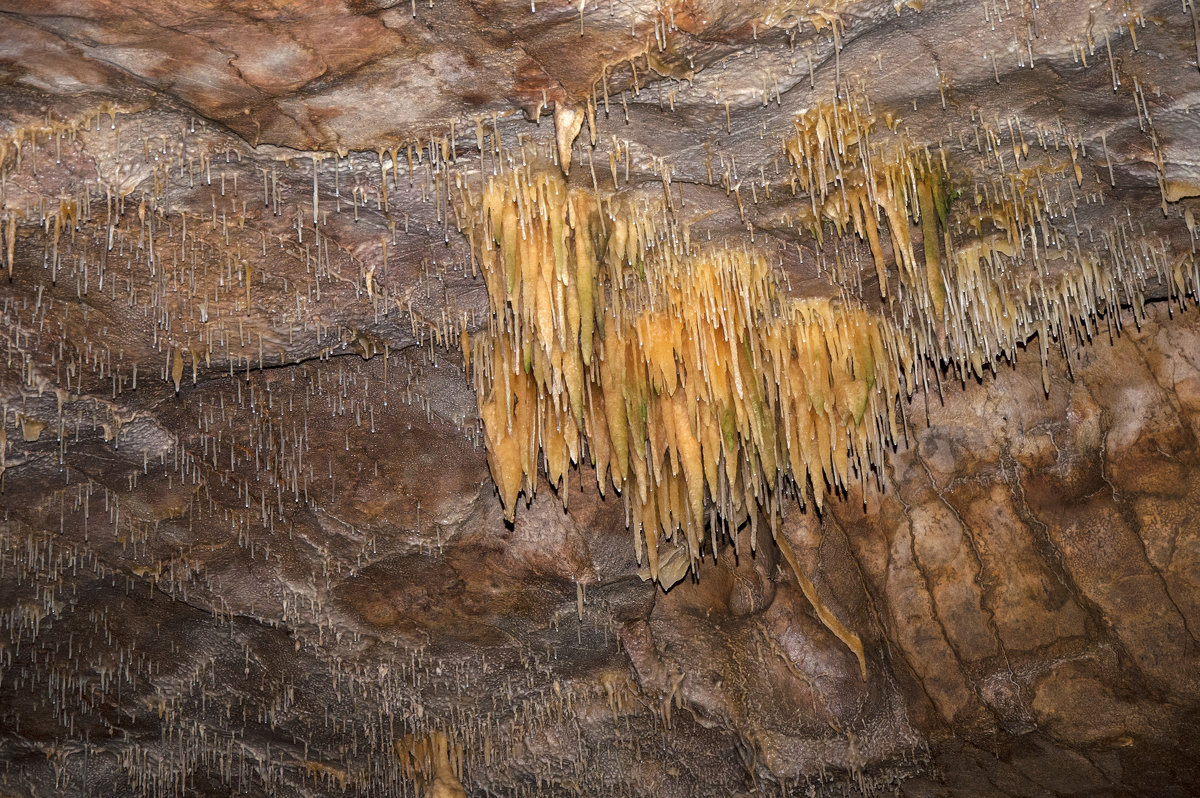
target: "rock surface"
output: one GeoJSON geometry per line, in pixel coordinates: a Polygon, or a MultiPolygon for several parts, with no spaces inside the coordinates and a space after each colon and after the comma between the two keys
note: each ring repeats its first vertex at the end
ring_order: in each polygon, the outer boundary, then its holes
{"type": "Polygon", "coordinates": [[[0,39],[0,707],[0,793],[7,795],[626,795],[1189,796],[1200,786],[1200,325],[1194,245],[1200,190],[1196,8],[1171,0],[1120,2],[503,2],[496,0],[3,4],[0,39]],[[569,185],[662,206],[692,240],[769,252],[787,297],[834,297],[868,306],[923,343],[896,444],[856,482],[815,503],[785,500],[779,529],[826,607],[862,638],[868,672],[818,617],[761,518],[712,543],[699,567],[666,591],[643,577],[619,493],[600,494],[585,463],[557,490],[544,483],[506,523],[483,449],[485,436],[460,341],[489,334],[488,298],[463,221],[463,194],[535,157],[570,165],[569,185]],[[883,231],[884,272],[849,220],[844,174],[819,211],[786,147],[807,111],[854,107],[873,119],[873,139],[904,136],[912,163],[940,164],[955,199],[942,228],[911,224],[914,242],[944,230],[943,268],[970,246],[1031,309],[1015,336],[962,270],[939,317],[906,282],[900,241],[883,231]]]}

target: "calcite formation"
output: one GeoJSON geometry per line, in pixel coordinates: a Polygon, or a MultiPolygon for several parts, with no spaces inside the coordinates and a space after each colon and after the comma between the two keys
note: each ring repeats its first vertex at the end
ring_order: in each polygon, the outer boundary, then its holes
{"type": "Polygon", "coordinates": [[[512,2],[505,0],[141,3],[8,2],[0,29],[0,779],[2,795],[876,795],[934,796],[1193,795],[1200,787],[1200,527],[1200,264],[1195,256],[1200,193],[1200,18],[1193,0],[747,0],[512,2]]]}

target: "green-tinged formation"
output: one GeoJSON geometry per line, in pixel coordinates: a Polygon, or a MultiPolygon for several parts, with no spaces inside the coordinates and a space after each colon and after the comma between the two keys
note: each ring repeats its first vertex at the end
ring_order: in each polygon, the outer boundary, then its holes
{"type": "Polygon", "coordinates": [[[975,147],[985,159],[986,171],[955,170],[951,147],[918,145],[889,113],[879,127],[865,96],[819,103],[797,116],[783,146],[792,167],[790,183],[798,198],[794,221],[822,245],[828,232],[866,242],[874,259],[880,296],[889,303],[892,328],[905,345],[898,348],[906,375],[921,361],[979,377],[1001,357],[1011,360],[1036,335],[1043,367],[1044,389],[1049,391],[1047,360],[1051,341],[1091,340],[1102,318],[1111,331],[1126,305],[1140,319],[1145,283],[1159,279],[1180,300],[1200,288],[1200,265],[1191,253],[1172,252],[1166,240],[1149,238],[1125,219],[1114,218],[1112,229],[1085,232],[1075,221],[1075,208],[1085,201],[1079,157],[1084,143],[1063,128],[1025,130],[1011,120],[977,128],[975,147]]]}

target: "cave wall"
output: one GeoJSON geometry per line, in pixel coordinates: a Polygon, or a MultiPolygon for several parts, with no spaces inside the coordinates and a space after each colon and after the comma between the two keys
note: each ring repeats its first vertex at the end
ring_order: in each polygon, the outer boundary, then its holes
{"type": "Polygon", "coordinates": [[[1191,795],[1197,787],[1200,376],[1195,213],[1199,191],[1196,8],[1176,2],[835,2],[529,3],[428,0],[414,3],[5,3],[0,31],[0,337],[0,791],[16,795],[864,795],[1191,795]],[[561,172],[570,189],[640,210],[664,241],[763,253],[781,303],[819,298],[872,312],[907,345],[896,436],[847,483],[780,480],[776,515],[736,519],[691,562],[678,534],[657,550],[678,580],[665,589],[647,569],[618,484],[601,493],[586,455],[559,485],[545,480],[504,506],[489,468],[478,378],[463,352],[496,328],[469,202],[493,181],[532,167],[561,172]],[[855,190],[849,133],[880,147],[856,164],[941,173],[954,201],[940,227],[922,227],[916,201],[876,205],[882,261],[839,197],[855,190]],[[871,121],[869,138],[839,116],[831,129],[829,185],[804,183],[815,160],[794,149],[821,110],[871,121]],[[900,228],[921,248],[937,232],[933,273],[906,270],[900,228]],[[866,672],[818,611],[821,605],[862,641],[866,672]],[[939,262],[948,311],[927,302],[939,262]]]}

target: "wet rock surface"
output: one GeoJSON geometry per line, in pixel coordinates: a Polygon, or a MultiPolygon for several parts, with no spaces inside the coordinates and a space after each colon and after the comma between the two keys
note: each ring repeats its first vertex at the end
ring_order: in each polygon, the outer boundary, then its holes
{"type": "Polygon", "coordinates": [[[1200,786],[1200,483],[1200,325],[1194,240],[1199,191],[1195,9],[1172,2],[515,3],[420,0],[415,3],[4,4],[0,50],[0,793],[18,795],[631,795],[1188,796],[1200,786]],[[570,120],[568,185],[668,216],[689,242],[769,253],[781,296],[855,302],[896,326],[922,364],[907,374],[896,441],[848,485],[781,484],[779,517],[756,517],[712,538],[692,572],[680,534],[658,548],[669,591],[650,581],[620,491],[600,492],[586,456],[563,483],[520,498],[509,523],[493,482],[465,341],[486,339],[494,326],[463,199],[526,162],[552,162],[570,120]],[[856,206],[879,219],[876,243],[850,207],[858,142],[881,142],[862,169],[899,165],[914,199],[856,206]],[[803,171],[821,159],[788,155],[817,110],[851,109],[873,127],[827,122],[831,176],[819,202],[803,171]],[[867,671],[816,612],[771,531],[787,542],[823,605],[862,639],[867,671]],[[946,293],[940,313],[906,261],[901,229],[941,267],[946,293]],[[916,219],[921,169],[944,176],[948,200],[937,225],[916,219]]]}

